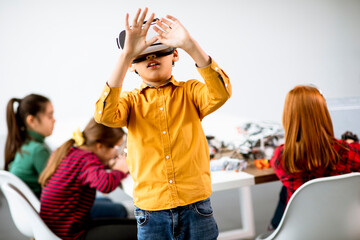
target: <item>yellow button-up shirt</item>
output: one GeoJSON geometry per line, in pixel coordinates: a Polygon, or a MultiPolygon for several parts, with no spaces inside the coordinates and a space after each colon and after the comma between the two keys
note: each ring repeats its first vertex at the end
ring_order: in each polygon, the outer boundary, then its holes
{"type": "Polygon", "coordinates": [[[168,84],[155,88],[142,83],[141,88],[121,93],[122,88],[105,86],[100,99],[96,102],[95,121],[111,127],[121,127],[126,126],[128,130],[128,143],[127,162],[130,173],[134,181],[134,204],[138,207],[145,210],[160,210],[173,208],[190,204],[208,198],[211,193],[211,180],[209,164],[209,151],[207,141],[200,122],[204,117],[217,109],[224,104],[231,95],[231,85],[227,76],[213,60],[209,66],[197,69],[205,81],[205,84],[196,80],[191,80],[184,82],[177,82],[172,76],[168,84]]]}

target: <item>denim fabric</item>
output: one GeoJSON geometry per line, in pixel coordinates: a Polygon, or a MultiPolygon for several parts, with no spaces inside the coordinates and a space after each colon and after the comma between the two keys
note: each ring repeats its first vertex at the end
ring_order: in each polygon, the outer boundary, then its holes
{"type": "Polygon", "coordinates": [[[106,197],[96,197],[93,205],[90,211],[90,219],[112,218],[126,218],[128,215],[126,208],[120,203],[116,203],[114,202],[110,199],[106,197]]]}
{"type": "Polygon", "coordinates": [[[208,240],[217,239],[218,235],[218,228],[215,220],[213,216],[213,212],[209,197],[207,199],[191,204],[167,210],[153,211],[145,211],[135,206],[135,216],[138,226],[138,240],[152,239],[161,240],[167,240],[171,239],[178,240],[208,240]]]}

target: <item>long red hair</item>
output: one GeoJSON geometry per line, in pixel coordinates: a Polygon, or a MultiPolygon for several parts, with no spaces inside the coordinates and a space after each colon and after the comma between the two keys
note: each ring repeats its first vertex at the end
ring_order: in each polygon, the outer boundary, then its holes
{"type": "Polygon", "coordinates": [[[333,145],[337,142],[334,136],[332,121],[324,98],[317,88],[309,86],[297,86],[287,94],[284,107],[282,120],[285,133],[285,139],[283,157],[283,165],[285,170],[291,173],[306,171],[312,171],[319,168],[325,168],[329,167],[334,169],[339,159],[339,157],[333,145]]]}

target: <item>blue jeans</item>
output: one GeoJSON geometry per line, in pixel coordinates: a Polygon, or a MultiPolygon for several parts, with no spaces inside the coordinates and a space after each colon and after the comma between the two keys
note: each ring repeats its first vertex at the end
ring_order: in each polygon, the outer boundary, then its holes
{"type": "Polygon", "coordinates": [[[166,210],[154,211],[147,211],[139,209],[135,205],[135,217],[137,221],[138,236],[138,240],[149,240],[147,239],[166,240],[172,239],[181,240],[193,240],[197,239],[202,240],[208,240],[217,239],[218,235],[218,228],[215,220],[213,216],[213,212],[209,197],[207,199],[188,205],[166,210]]]}
{"type": "Polygon", "coordinates": [[[93,205],[90,211],[90,219],[112,218],[126,218],[128,215],[126,208],[120,203],[116,203],[114,202],[110,199],[106,197],[96,197],[93,205]]]}

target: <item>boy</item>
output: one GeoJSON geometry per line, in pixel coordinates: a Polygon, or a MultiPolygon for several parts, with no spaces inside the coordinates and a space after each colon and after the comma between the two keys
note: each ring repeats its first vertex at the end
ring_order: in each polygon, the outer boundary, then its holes
{"type": "Polygon", "coordinates": [[[135,213],[138,223],[138,239],[216,239],[218,235],[217,225],[213,217],[209,197],[211,193],[211,184],[209,162],[209,152],[206,138],[201,126],[202,118],[219,108],[231,95],[231,87],[228,77],[201,48],[177,19],[168,15],[166,19],[157,20],[153,30],[159,34],[146,41],[147,33],[154,18],[154,13],[143,25],[147,12],[147,7],[143,12],[139,9],[130,27],[128,21],[130,15],[126,14],[125,25],[126,37],[117,65],[100,98],[96,103],[95,120],[100,123],[113,127],[127,126],[128,130],[128,150],[127,163],[134,182],[134,195],[135,213]],[[195,80],[190,80],[186,82],[177,82],[172,75],[172,64],[180,59],[176,48],[181,48],[193,58],[205,84],[195,80]],[[128,68],[139,74],[143,81],[141,88],[120,94],[123,81],[128,68]]]}

